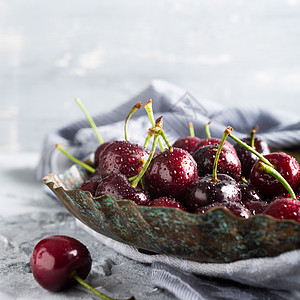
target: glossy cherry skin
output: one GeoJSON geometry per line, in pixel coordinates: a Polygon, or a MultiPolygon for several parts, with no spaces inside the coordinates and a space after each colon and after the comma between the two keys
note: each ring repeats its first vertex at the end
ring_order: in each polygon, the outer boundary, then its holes
{"type": "Polygon", "coordinates": [[[115,141],[110,143],[105,147],[99,160],[99,169],[101,177],[104,178],[109,175],[114,174],[122,174],[129,178],[137,175],[140,170],[149,156],[149,151],[145,148],[135,144],[125,141],[115,141]]]}
{"type": "Polygon", "coordinates": [[[249,211],[254,215],[263,213],[268,204],[268,202],[264,200],[262,196],[258,190],[253,186],[249,183],[241,183],[240,186],[242,194],[242,202],[249,211]]]}
{"type": "Polygon", "coordinates": [[[77,275],[83,279],[87,277],[91,269],[92,261],[89,251],[82,243],[75,239],[67,236],[58,235],[54,235],[41,240],[34,248],[31,257],[31,269],[34,277],[39,284],[45,289],[56,292],[73,286],[77,284],[77,281],[71,277],[72,271],[76,271],[77,275]]]}
{"type": "MultiPolygon", "coordinates": [[[[239,144],[235,144],[234,146],[236,150],[238,156],[241,162],[242,168],[242,174],[245,178],[249,178],[249,175],[252,168],[254,164],[258,161],[258,157],[250,151],[241,145],[239,144]]],[[[269,146],[265,140],[259,137],[255,137],[254,140],[254,150],[256,150],[259,154],[264,155],[269,154],[270,152],[269,146]]],[[[248,145],[250,145],[251,141],[251,137],[247,137],[242,139],[242,141],[248,145]]]]}
{"type": "MultiPolygon", "coordinates": [[[[238,181],[241,175],[241,165],[240,161],[235,152],[232,152],[228,146],[224,144],[221,150],[220,155],[218,162],[217,169],[217,173],[227,174],[233,178],[238,181]]],[[[215,157],[218,150],[219,145],[215,144],[204,146],[200,148],[194,152],[193,156],[197,164],[198,174],[200,177],[208,174],[212,174],[215,157]]]]}
{"type": "Polygon", "coordinates": [[[178,201],[174,198],[170,197],[160,197],[151,201],[150,207],[151,206],[155,206],[170,207],[177,208],[186,211],[186,209],[183,205],[183,204],[178,201]]]}
{"type": "MultiPolygon", "coordinates": [[[[293,190],[298,187],[300,180],[300,168],[299,164],[295,158],[283,152],[278,152],[276,153],[271,153],[264,156],[267,160],[268,159],[275,168],[286,180],[290,185],[293,190]]],[[[253,167],[251,171],[249,176],[251,184],[257,188],[261,193],[261,194],[267,198],[271,198],[282,193],[286,192],[286,190],[282,184],[276,179],[272,176],[259,169],[258,161],[253,167]]]]}
{"type": "Polygon", "coordinates": [[[201,207],[209,205],[215,202],[221,203],[222,202],[241,202],[241,190],[239,185],[233,178],[226,174],[218,174],[218,181],[214,181],[211,175],[206,176],[198,179],[191,184],[187,189],[184,203],[187,208],[190,212],[197,212],[201,207]]]}
{"type": "Polygon", "coordinates": [[[144,183],[152,198],[157,198],[163,196],[168,196],[173,197],[180,201],[180,199],[184,196],[186,188],[197,178],[197,165],[191,154],[184,150],[179,148],[173,148],[173,152],[168,149],[158,154],[153,158],[144,175],[144,183]]]}
{"type": "MultiPolygon", "coordinates": [[[[197,143],[195,147],[192,149],[192,153],[196,152],[201,147],[210,145],[215,144],[219,145],[221,141],[221,139],[217,138],[204,138],[206,139],[201,139],[199,143],[197,143]]],[[[236,153],[236,151],[234,147],[230,142],[226,141],[225,141],[224,145],[228,146],[233,153],[236,153]]]]}
{"type": "Polygon", "coordinates": [[[98,168],[100,159],[102,156],[102,154],[104,150],[111,142],[106,142],[102,144],[96,149],[96,150],[94,154],[94,162],[96,168],[97,166],[98,168]]]}
{"type": "Polygon", "coordinates": [[[223,207],[227,209],[231,212],[236,216],[243,218],[249,218],[252,214],[250,210],[243,204],[239,202],[233,201],[229,201],[231,202],[214,202],[206,206],[202,207],[201,207],[195,212],[198,213],[203,213],[214,207],[223,207]]]}
{"type": "Polygon", "coordinates": [[[178,138],[173,144],[172,146],[176,148],[180,148],[187,151],[188,152],[192,154],[193,151],[192,151],[195,147],[201,140],[201,139],[197,137],[186,136],[184,137],[178,138]]]}
{"type": "MultiPolygon", "coordinates": [[[[98,185],[95,194],[95,198],[103,195],[110,195],[114,197],[118,200],[126,199],[133,200],[137,204],[146,206],[150,205],[150,197],[147,191],[142,190],[139,186],[135,188],[131,186],[126,176],[119,174],[111,174],[102,180],[98,185]]],[[[94,199],[95,202],[98,199],[94,199]]]]}
{"type": "Polygon", "coordinates": [[[283,220],[287,219],[294,220],[298,222],[300,222],[300,201],[298,200],[286,197],[278,197],[270,203],[265,210],[264,213],[272,216],[278,219],[282,219],[283,220]]]}

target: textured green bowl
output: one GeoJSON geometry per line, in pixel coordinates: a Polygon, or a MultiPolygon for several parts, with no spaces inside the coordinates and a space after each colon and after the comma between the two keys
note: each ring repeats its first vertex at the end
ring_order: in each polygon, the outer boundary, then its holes
{"type": "Polygon", "coordinates": [[[172,255],[200,262],[230,262],[245,259],[260,257],[275,256],[287,251],[300,248],[300,223],[293,221],[281,221],[266,215],[258,215],[245,219],[237,217],[224,208],[214,208],[203,214],[192,214],[174,208],[137,206],[132,200],[117,200],[110,195],[93,198],[89,192],[82,191],[76,188],[88,177],[87,172],[75,164],[63,174],[57,175],[50,174],[44,177],[43,181],[55,194],[70,213],[89,227],[97,232],[113,239],[136,247],[141,250],[172,255]]]}

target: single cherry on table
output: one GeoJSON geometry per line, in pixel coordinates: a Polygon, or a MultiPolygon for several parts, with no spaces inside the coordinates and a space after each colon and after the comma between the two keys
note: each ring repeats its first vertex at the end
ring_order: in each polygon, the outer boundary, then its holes
{"type": "MultiPolygon", "coordinates": [[[[100,298],[110,300],[116,300],[101,293],[90,286],[84,280],[88,275],[92,266],[92,259],[89,251],[86,246],[79,241],[71,237],[63,235],[54,235],[45,238],[36,244],[31,255],[31,269],[34,277],[39,284],[44,288],[50,291],[55,292],[70,288],[78,283],[81,284],[100,298]]],[[[132,296],[130,300],[135,299],[132,296]]]]}

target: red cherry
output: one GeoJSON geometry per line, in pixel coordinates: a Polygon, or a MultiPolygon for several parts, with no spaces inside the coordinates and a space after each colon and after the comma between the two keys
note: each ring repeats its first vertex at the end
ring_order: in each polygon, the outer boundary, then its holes
{"type": "MultiPolygon", "coordinates": [[[[242,168],[242,175],[247,178],[248,178],[251,170],[253,166],[258,160],[259,159],[255,154],[251,152],[240,144],[237,144],[234,146],[235,148],[238,156],[241,162],[242,168]]],[[[254,150],[255,150],[262,155],[270,154],[270,150],[266,141],[263,139],[259,137],[255,137],[253,143],[254,141],[254,147],[253,145],[254,150]]],[[[251,145],[251,137],[247,137],[242,139],[240,140],[248,145],[251,145]]]]}
{"type": "Polygon", "coordinates": [[[192,183],[191,183],[187,189],[185,199],[185,204],[189,211],[194,212],[198,212],[201,207],[209,205],[215,202],[219,203],[222,202],[226,203],[231,202],[240,202],[242,197],[241,190],[239,185],[233,178],[226,174],[218,174],[218,178],[216,181],[211,174],[196,180],[192,183]]]}
{"type": "Polygon", "coordinates": [[[172,146],[175,148],[180,148],[187,151],[188,152],[192,154],[193,152],[192,150],[194,149],[196,145],[200,142],[200,138],[196,137],[189,136],[185,136],[178,139],[174,142],[172,146]]]}
{"type": "Polygon", "coordinates": [[[103,151],[101,157],[99,161],[99,169],[101,177],[104,178],[111,174],[122,174],[129,178],[130,178],[138,174],[138,173],[143,166],[149,155],[149,151],[145,148],[136,144],[133,144],[127,141],[115,141],[108,144],[103,151]]]}
{"type": "Polygon", "coordinates": [[[192,181],[193,182],[197,177],[197,165],[191,154],[184,150],[177,148],[173,148],[172,151],[168,149],[156,155],[152,160],[144,176],[144,183],[152,198],[155,198],[163,196],[170,196],[179,199],[183,198],[186,189],[192,181]]]}
{"type": "MultiPolygon", "coordinates": [[[[291,187],[293,189],[297,188],[299,184],[300,180],[300,168],[299,164],[295,158],[283,152],[278,152],[276,153],[271,153],[264,156],[285,179],[291,187]]],[[[285,187],[275,178],[271,175],[266,173],[265,171],[260,168],[259,160],[253,167],[250,173],[250,181],[252,185],[259,189],[259,190],[266,198],[271,198],[282,193],[286,192],[285,187]]]]}
{"type": "Polygon", "coordinates": [[[97,166],[98,168],[100,159],[102,156],[102,154],[104,150],[111,142],[106,142],[102,144],[99,145],[94,154],[94,162],[96,168],[97,166]]]}
{"type": "Polygon", "coordinates": [[[270,203],[265,210],[264,213],[272,216],[278,219],[287,219],[296,220],[294,221],[300,222],[300,201],[295,199],[284,197],[278,197],[270,203]]]}
{"type": "MultiPolygon", "coordinates": [[[[227,174],[233,178],[238,181],[241,175],[241,164],[239,159],[236,153],[231,151],[230,147],[224,144],[221,149],[219,158],[218,163],[218,173],[227,174]]],[[[212,145],[203,146],[193,153],[193,156],[197,164],[198,174],[201,177],[212,173],[213,168],[216,155],[218,150],[219,144],[210,144],[212,145]]]]}
{"type": "MultiPolygon", "coordinates": [[[[210,145],[215,144],[219,145],[221,141],[221,139],[217,138],[204,138],[206,139],[201,139],[199,143],[192,149],[192,152],[195,153],[199,148],[210,145]]],[[[236,151],[234,147],[230,142],[226,141],[225,141],[224,145],[228,146],[233,153],[236,153],[236,151]]]]}
{"type": "Polygon", "coordinates": [[[246,206],[239,202],[233,201],[226,201],[222,202],[215,202],[203,207],[201,207],[195,212],[198,213],[203,213],[212,208],[218,206],[223,207],[227,209],[233,213],[235,215],[242,218],[249,218],[252,214],[251,212],[246,206]]]}
{"type": "MultiPolygon", "coordinates": [[[[118,200],[127,199],[134,201],[137,205],[144,205],[146,206],[150,204],[150,197],[147,191],[142,190],[139,186],[135,188],[131,186],[128,180],[125,175],[119,174],[111,174],[103,179],[98,185],[94,196],[98,197],[104,195],[110,195],[114,197],[118,200]]],[[[94,200],[97,201],[97,199],[94,200]]]]}
{"type": "Polygon", "coordinates": [[[178,201],[174,198],[170,197],[161,197],[157,198],[152,201],[151,200],[150,206],[155,206],[172,207],[176,208],[186,211],[186,208],[178,201]]]}
{"type": "Polygon", "coordinates": [[[77,282],[72,275],[74,272],[83,279],[87,277],[91,269],[92,261],[89,251],[82,243],[75,239],[70,237],[59,235],[54,235],[41,240],[34,248],[31,258],[31,267],[34,277],[39,284],[44,288],[51,291],[58,291],[74,286],[77,282]]]}

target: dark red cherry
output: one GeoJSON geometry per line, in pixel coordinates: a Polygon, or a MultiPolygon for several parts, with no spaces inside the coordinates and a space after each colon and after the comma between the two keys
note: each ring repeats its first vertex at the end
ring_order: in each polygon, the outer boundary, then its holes
{"type": "Polygon", "coordinates": [[[214,207],[223,207],[227,209],[231,212],[236,216],[243,218],[249,218],[252,214],[251,212],[246,206],[239,202],[233,201],[229,201],[231,202],[215,202],[206,206],[202,207],[201,207],[195,212],[198,213],[203,213],[214,207]]]}
{"type": "Polygon", "coordinates": [[[258,190],[248,182],[246,184],[245,182],[240,184],[242,195],[242,203],[250,210],[253,215],[259,214],[263,212],[268,204],[268,202],[264,200],[262,196],[258,190]]]}
{"type": "MultiPolygon", "coordinates": [[[[235,148],[238,156],[241,162],[242,168],[242,175],[246,178],[248,178],[251,170],[253,166],[258,160],[259,158],[254,154],[240,144],[235,144],[235,148]]],[[[266,141],[263,139],[259,137],[254,137],[254,144],[253,149],[255,150],[262,155],[270,154],[270,150],[268,145],[266,141]]],[[[251,145],[251,137],[247,137],[242,139],[240,140],[248,145],[251,145]]]]}
{"type": "MultiPolygon", "coordinates": [[[[232,177],[236,180],[239,180],[241,175],[241,165],[240,161],[235,152],[232,152],[230,148],[225,144],[224,144],[221,150],[219,159],[218,164],[217,173],[227,174],[232,177]]],[[[219,145],[215,144],[204,146],[200,148],[194,152],[193,156],[197,164],[198,174],[200,177],[208,174],[212,174],[215,159],[218,149],[219,145]]]]}
{"type": "Polygon", "coordinates": [[[175,148],[180,148],[187,151],[188,152],[192,154],[193,151],[192,151],[195,147],[200,141],[200,138],[196,137],[189,136],[185,136],[185,137],[178,138],[173,144],[172,146],[175,148]]]}
{"type": "Polygon", "coordinates": [[[294,221],[300,222],[300,201],[295,199],[284,197],[278,197],[270,203],[265,210],[264,213],[272,216],[278,219],[283,219],[281,220],[287,219],[296,220],[294,221]]]}
{"type": "Polygon", "coordinates": [[[160,197],[153,200],[151,202],[150,206],[155,206],[172,207],[176,208],[186,211],[186,208],[178,201],[174,198],[172,197],[168,197],[164,196],[166,197],[160,197]]]}
{"type": "Polygon", "coordinates": [[[144,205],[146,206],[150,204],[150,197],[147,191],[142,190],[139,186],[135,188],[131,186],[126,176],[121,174],[111,174],[103,179],[98,185],[95,194],[96,197],[104,195],[110,195],[114,197],[118,200],[126,199],[133,200],[136,204],[140,205],[144,205]]]}
{"type": "MultiPolygon", "coordinates": [[[[271,153],[264,156],[275,168],[285,179],[288,182],[292,189],[294,189],[298,187],[300,180],[300,168],[299,164],[295,158],[283,152],[279,152],[275,153],[271,153]]],[[[251,171],[249,176],[251,184],[257,188],[261,193],[261,194],[267,198],[271,198],[282,193],[286,192],[285,187],[277,179],[263,171],[260,167],[259,161],[256,162],[251,171]]]]}
{"type": "Polygon", "coordinates": [[[211,174],[196,180],[187,188],[185,200],[184,202],[188,210],[192,212],[197,212],[201,207],[209,205],[215,202],[219,203],[222,202],[241,202],[241,190],[239,185],[233,178],[226,174],[218,174],[217,180],[214,180],[211,174]]]}
{"type": "Polygon", "coordinates": [[[92,261],[89,251],[82,243],[75,239],[70,237],[59,235],[54,235],[41,240],[34,248],[31,257],[31,267],[34,277],[39,284],[44,288],[51,291],[58,291],[74,286],[77,282],[72,275],[74,272],[83,279],[87,277],[91,269],[92,261]]]}
{"type": "Polygon", "coordinates": [[[115,141],[107,145],[103,151],[101,157],[99,161],[99,168],[101,177],[104,178],[111,174],[122,174],[129,178],[137,175],[140,170],[143,166],[149,155],[149,151],[145,148],[135,144],[125,141],[115,141]]]}
{"type": "MultiPolygon", "coordinates": [[[[197,151],[201,147],[210,145],[215,144],[219,145],[221,141],[221,139],[217,138],[211,138],[213,137],[209,138],[201,139],[199,143],[197,143],[195,147],[192,150],[193,153],[197,151]]],[[[236,153],[236,151],[234,147],[230,142],[226,141],[225,141],[224,145],[228,146],[233,153],[236,153]]]]}
{"type": "Polygon", "coordinates": [[[197,165],[191,154],[184,150],[179,148],[173,148],[172,151],[168,149],[156,155],[152,160],[147,170],[144,175],[144,183],[152,198],[157,198],[163,196],[170,196],[180,200],[184,196],[186,188],[197,178],[197,165]]]}
{"type": "Polygon", "coordinates": [[[104,150],[111,142],[106,142],[102,144],[99,145],[94,154],[94,161],[95,167],[98,167],[99,165],[99,161],[102,156],[102,154],[104,150]]]}

